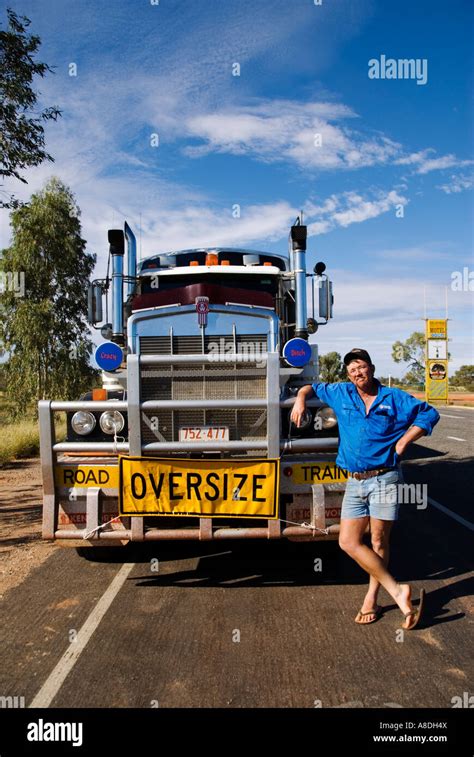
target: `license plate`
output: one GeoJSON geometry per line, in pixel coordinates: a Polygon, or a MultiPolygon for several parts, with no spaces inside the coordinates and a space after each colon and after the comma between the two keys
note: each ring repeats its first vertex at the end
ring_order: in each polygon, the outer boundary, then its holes
{"type": "Polygon", "coordinates": [[[287,520],[293,523],[299,523],[299,524],[304,522],[309,523],[311,516],[311,511],[309,506],[307,507],[290,503],[288,503],[286,507],[286,512],[287,520]]]}
{"type": "Polygon", "coordinates": [[[121,456],[119,460],[120,477],[119,496],[120,514],[128,516],[159,515],[274,519],[278,517],[279,479],[279,459],[255,459],[209,460],[129,457],[121,456]]]}
{"type": "MultiPolygon", "coordinates": [[[[311,511],[309,505],[307,506],[300,504],[288,503],[286,507],[286,519],[291,522],[300,524],[304,522],[309,523],[311,522],[311,511]]],[[[325,509],[326,526],[339,522],[341,511],[341,507],[328,505],[325,509]]]]}
{"type": "Polygon", "coordinates": [[[179,430],[179,441],[185,442],[200,441],[206,442],[209,441],[229,441],[229,427],[219,427],[201,426],[199,427],[181,427],[179,430]]]}

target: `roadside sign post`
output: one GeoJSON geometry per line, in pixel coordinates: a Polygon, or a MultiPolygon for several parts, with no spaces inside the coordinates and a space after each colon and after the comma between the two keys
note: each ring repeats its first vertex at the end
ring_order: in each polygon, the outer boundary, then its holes
{"type": "Polygon", "coordinates": [[[425,398],[427,402],[437,401],[448,404],[448,353],[447,346],[448,342],[447,329],[447,319],[425,319],[426,328],[425,333],[425,398]]]}

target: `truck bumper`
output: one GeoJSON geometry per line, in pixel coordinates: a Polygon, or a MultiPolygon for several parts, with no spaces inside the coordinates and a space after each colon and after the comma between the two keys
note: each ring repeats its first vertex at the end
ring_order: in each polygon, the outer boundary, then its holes
{"type": "Polygon", "coordinates": [[[338,538],[341,502],[344,490],[344,483],[334,461],[334,453],[314,455],[293,455],[289,458],[282,458],[278,518],[265,520],[235,519],[214,517],[136,516],[131,517],[119,516],[118,499],[118,457],[76,456],[58,456],[53,475],[48,478],[53,484],[53,491],[45,491],[43,503],[43,523],[42,534],[44,539],[74,542],[74,546],[103,546],[163,540],[283,539],[302,541],[334,540],[338,538]]]}

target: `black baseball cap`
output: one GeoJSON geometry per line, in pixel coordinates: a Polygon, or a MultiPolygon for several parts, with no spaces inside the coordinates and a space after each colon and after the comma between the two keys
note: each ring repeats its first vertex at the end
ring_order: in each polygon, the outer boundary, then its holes
{"type": "Polygon", "coordinates": [[[351,361],[356,360],[362,360],[366,362],[370,365],[372,365],[372,361],[368,352],[361,348],[354,348],[345,355],[343,361],[346,367],[351,361]]]}

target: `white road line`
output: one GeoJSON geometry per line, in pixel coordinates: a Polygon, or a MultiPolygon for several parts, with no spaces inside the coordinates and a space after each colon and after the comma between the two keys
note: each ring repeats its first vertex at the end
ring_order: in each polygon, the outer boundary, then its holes
{"type": "Polygon", "coordinates": [[[474,531],[474,524],[473,524],[466,520],[461,516],[454,512],[450,510],[430,497],[428,497],[428,502],[435,507],[445,514],[454,519],[469,529],[469,530],[474,531]]]}
{"type": "Polygon", "coordinates": [[[78,633],[78,640],[70,645],[28,707],[32,708],[44,708],[49,707],[82,652],[121,588],[134,566],[134,562],[123,565],[82,626],[78,633]]]}
{"type": "Polygon", "coordinates": [[[461,418],[461,416],[455,415],[451,415],[444,413],[440,413],[440,416],[443,417],[447,417],[453,419],[457,419],[461,418]]]}
{"type": "Polygon", "coordinates": [[[465,439],[452,436],[447,436],[448,439],[454,440],[462,442],[466,442],[468,440],[465,440],[465,439]]]}

